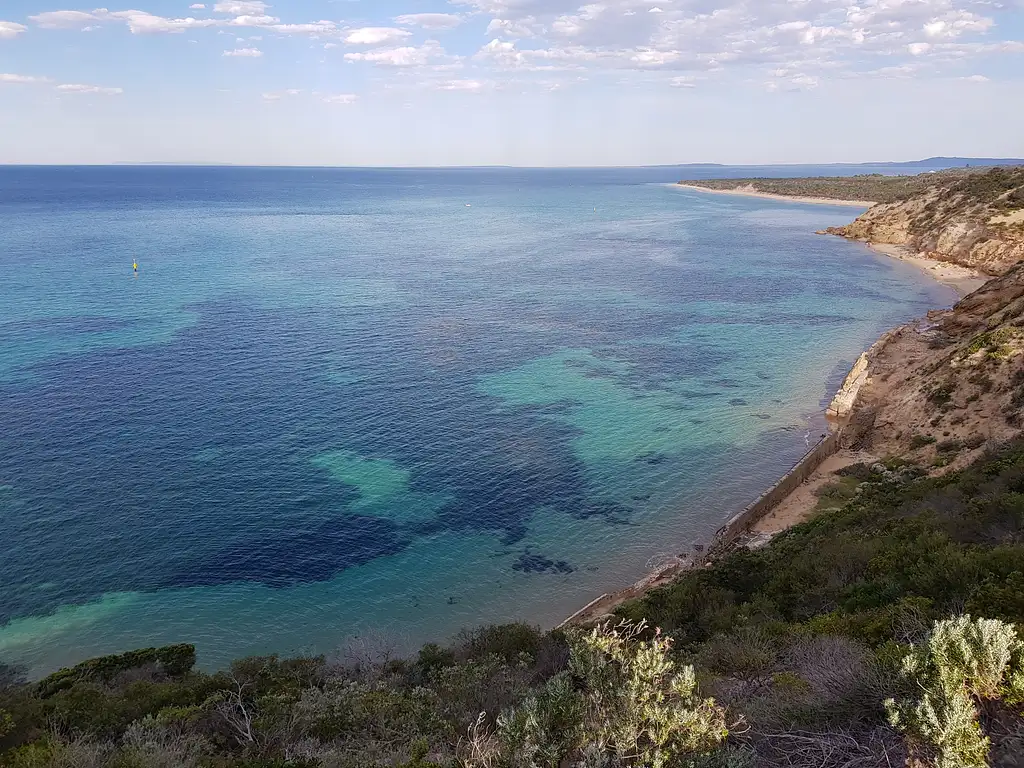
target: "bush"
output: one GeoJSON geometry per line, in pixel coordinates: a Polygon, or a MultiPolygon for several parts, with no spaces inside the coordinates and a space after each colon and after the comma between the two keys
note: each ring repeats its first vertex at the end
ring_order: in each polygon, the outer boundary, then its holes
{"type": "Polygon", "coordinates": [[[498,720],[505,761],[511,766],[560,765],[566,760],[586,760],[587,765],[633,765],[657,768],[676,764],[688,756],[712,753],[727,735],[723,710],[710,699],[698,698],[694,667],[677,668],[669,656],[672,641],[656,632],[652,639],[642,639],[647,632],[646,625],[623,622],[616,625],[604,624],[590,631],[574,630],[568,634],[571,655],[570,670],[551,679],[539,693],[498,720]]]}
{"type": "Polygon", "coordinates": [[[89,682],[108,683],[121,674],[154,664],[160,672],[169,677],[181,677],[188,673],[195,664],[196,652],[195,646],[188,643],[157,648],[149,648],[89,660],[71,668],[65,668],[43,679],[38,685],[39,694],[45,698],[67,689],[79,682],[89,682]]]}
{"type": "Polygon", "coordinates": [[[521,623],[513,623],[504,625],[492,625],[461,633],[457,641],[457,655],[463,659],[483,658],[493,655],[498,656],[508,662],[517,662],[523,654],[534,659],[542,645],[543,633],[535,627],[521,623]]]}
{"type": "Polygon", "coordinates": [[[976,702],[985,699],[998,699],[1006,691],[1013,698],[1024,693],[1024,667],[1021,662],[1024,646],[1017,637],[1014,626],[995,620],[972,620],[968,615],[937,622],[932,633],[924,644],[913,649],[903,660],[903,673],[913,694],[900,699],[888,699],[885,704],[891,723],[907,736],[910,751],[940,768],[986,768],[990,741],[979,726],[976,702]]]}
{"type": "Polygon", "coordinates": [[[943,384],[935,386],[928,391],[927,399],[932,404],[938,407],[947,406],[952,400],[953,394],[955,391],[955,383],[950,381],[943,384]]]}
{"type": "Polygon", "coordinates": [[[980,434],[976,434],[964,439],[963,446],[970,450],[976,450],[985,444],[986,440],[985,436],[980,434]]]}

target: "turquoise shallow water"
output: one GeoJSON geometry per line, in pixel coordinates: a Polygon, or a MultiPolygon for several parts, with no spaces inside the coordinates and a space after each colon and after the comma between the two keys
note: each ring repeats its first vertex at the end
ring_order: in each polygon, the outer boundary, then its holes
{"type": "Polygon", "coordinates": [[[850,220],[858,210],[706,195],[665,186],[678,170],[564,171],[397,171],[159,168],[21,169],[0,169],[0,526],[0,658],[40,671],[101,653],[170,642],[195,641],[208,667],[251,652],[330,651],[373,632],[407,649],[478,623],[520,619],[551,625],[601,592],[629,583],[667,555],[688,551],[793,464],[822,429],[820,410],[858,354],[886,328],[954,300],[952,293],[909,267],[813,231],[850,220]]]}

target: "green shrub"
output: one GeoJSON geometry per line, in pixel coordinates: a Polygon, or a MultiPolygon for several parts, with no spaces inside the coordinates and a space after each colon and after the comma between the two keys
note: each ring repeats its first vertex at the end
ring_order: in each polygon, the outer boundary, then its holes
{"type": "Polygon", "coordinates": [[[953,395],[955,391],[955,382],[951,381],[934,386],[928,391],[927,398],[930,403],[938,407],[942,407],[951,403],[953,395]]]}
{"type": "Polygon", "coordinates": [[[217,676],[217,682],[220,688],[225,689],[241,686],[246,689],[250,697],[256,698],[269,695],[282,695],[297,696],[304,690],[321,682],[326,674],[325,660],[322,656],[281,659],[278,655],[248,657],[234,661],[231,665],[229,674],[217,676]]]}
{"type": "Polygon", "coordinates": [[[929,435],[914,435],[910,442],[910,447],[912,451],[923,447],[929,445],[936,443],[937,439],[934,437],[929,435]]]}
{"type": "Polygon", "coordinates": [[[985,436],[980,434],[975,434],[965,439],[963,442],[964,447],[970,450],[976,450],[985,444],[986,440],[985,436]]]}
{"type": "Polygon", "coordinates": [[[450,649],[444,648],[434,643],[430,643],[422,647],[418,652],[417,665],[422,674],[427,675],[436,670],[445,667],[454,665],[456,662],[455,655],[450,649]]]}
{"type": "Polygon", "coordinates": [[[470,631],[461,633],[457,641],[458,648],[457,655],[463,658],[483,658],[494,655],[498,656],[508,662],[517,662],[523,654],[535,658],[542,645],[543,634],[538,628],[522,623],[513,623],[504,625],[489,625],[470,631]]]}
{"type": "Polygon", "coordinates": [[[972,620],[968,615],[938,622],[925,643],[914,648],[903,660],[903,673],[913,694],[900,699],[887,699],[885,704],[891,723],[908,737],[911,752],[934,764],[938,768],[987,768],[988,741],[978,721],[977,700],[998,699],[1009,687],[1013,696],[1022,674],[1021,659],[1024,648],[1013,626],[996,620],[972,620]]]}
{"type": "Polygon", "coordinates": [[[604,624],[589,631],[573,630],[568,633],[570,649],[570,670],[551,679],[539,693],[498,720],[505,759],[510,766],[561,765],[566,759],[595,761],[617,758],[621,764],[659,768],[677,764],[684,757],[711,753],[727,735],[723,710],[710,699],[699,699],[693,667],[677,669],[669,654],[672,641],[658,633],[648,640],[646,625],[623,622],[616,625],[604,624]]]}
{"type": "Polygon", "coordinates": [[[86,661],[73,667],[60,670],[39,682],[38,689],[41,696],[48,697],[79,682],[89,682],[108,683],[121,674],[154,664],[164,675],[171,677],[181,677],[188,673],[195,664],[196,656],[195,646],[190,644],[180,644],[157,648],[140,649],[121,654],[102,657],[86,661]]]}

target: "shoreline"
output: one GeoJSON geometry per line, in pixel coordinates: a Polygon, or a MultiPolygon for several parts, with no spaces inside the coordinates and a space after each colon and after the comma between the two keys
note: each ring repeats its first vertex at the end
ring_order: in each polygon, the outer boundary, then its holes
{"type": "MultiPolygon", "coordinates": [[[[723,524],[707,546],[696,549],[695,556],[678,555],[627,587],[600,595],[557,625],[559,629],[574,623],[590,623],[609,618],[613,610],[624,603],[637,599],[652,590],[670,583],[684,572],[704,567],[731,550],[747,546],[754,547],[765,544],[776,535],[804,520],[818,502],[815,496],[806,494],[805,489],[823,484],[825,478],[842,466],[853,463],[843,445],[845,423],[841,424],[832,421],[829,432],[771,487],[723,524]],[[765,527],[767,521],[775,521],[775,526],[765,527]],[[784,516],[779,517],[780,510],[785,510],[784,516]]],[[[889,330],[880,339],[888,337],[889,330]]]]}
{"type": "Polygon", "coordinates": [[[873,201],[845,200],[815,197],[801,197],[761,192],[751,186],[728,189],[714,189],[680,182],[669,186],[712,194],[749,197],[785,202],[790,202],[806,204],[845,206],[870,208],[877,204],[873,201]]]}
{"type": "MultiPolygon", "coordinates": [[[[843,424],[832,420],[829,434],[757,499],[726,522],[706,549],[692,556],[678,555],[627,587],[600,595],[557,625],[559,629],[574,623],[589,623],[608,618],[614,609],[676,579],[683,572],[703,567],[734,547],[757,547],[768,543],[773,537],[805,521],[817,506],[816,490],[828,483],[836,471],[848,465],[878,459],[864,452],[852,450],[844,444],[844,432],[850,416],[856,410],[860,386],[846,409],[843,424]],[[799,475],[803,479],[781,497],[777,492],[799,475]],[[832,440],[834,446],[830,451],[824,446],[832,440]],[[764,503],[774,495],[773,503],[764,503]]],[[[907,262],[942,284],[951,286],[960,300],[992,279],[976,270],[930,259],[911,253],[905,246],[867,243],[874,253],[907,262]]],[[[867,362],[873,352],[884,347],[901,326],[885,330],[862,356],[867,362]]],[[[785,200],[804,200],[775,195],[703,189],[680,184],[674,185],[714,193],[745,195],[785,200]]],[[[826,417],[859,367],[857,362],[826,411],[826,417]]],[[[865,367],[864,381],[870,374],[870,369],[865,367]]]]}
{"type": "Polygon", "coordinates": [[[868,246],[873,252],[908,263],[922,271],[940,283],[949,286],[957,293],[958,299],[962,299],[985,284],[991,277],[971,268],[931,259],[915,254],[905,246],[899,245],[882,244],[867,242],[868,246]]]}

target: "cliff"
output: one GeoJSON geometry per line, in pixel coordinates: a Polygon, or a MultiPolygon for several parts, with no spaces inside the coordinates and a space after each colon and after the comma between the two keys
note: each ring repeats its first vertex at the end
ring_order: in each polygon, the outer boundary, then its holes
{"type": "Polygon", "coordinates": [[[1002,275],[1024,259],[1024,168],[994,168],[979,172],[940,176],[902,199],[874,206],[850,225],[826,229],[824,233],[872,243],[903,246],[927,258],[965,266],[990,275],[1002,275]]]}
{"type": "Polygon", "coordinates": [[[877,456],[900,456],[937,471],[967,465],[985,448],[1016,437],[1024,424],[1024,264],[1018,264],[1004,275],[990,281],[948,311],[931,312],[926,318],[894,330],[869,353],[869,376],[859,395],[853,418],[859,421],[862,448],[877,456]]]}
{"type": "Polygon", "coordinates": [[[853,408],[858,398],[860,390],[867,381],[869,368],[868,356],[865,352],[859,358],[832,401],[827,411],[828,415],[835,419],[845,418],[853,408]]]}

